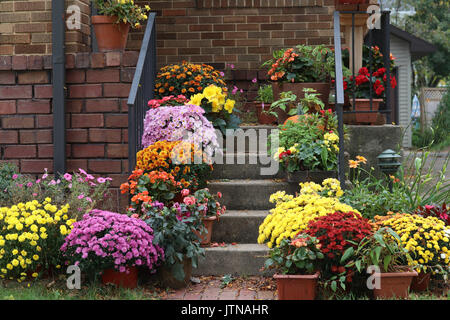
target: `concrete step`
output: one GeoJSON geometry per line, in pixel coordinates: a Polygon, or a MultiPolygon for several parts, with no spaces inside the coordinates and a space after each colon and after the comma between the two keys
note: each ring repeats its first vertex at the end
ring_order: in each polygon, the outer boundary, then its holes
{"type": "MultiPolygon", "coordinates": [[[[260,152],[266,152],[267,148],[267,143],[269,139],[270,134],[276,132],[277,128],[276,126],[245,126],[240,128],[233,131],[232,134],[223,136],[223,149],[227,152],[237,152],[242,153],[251,152],[255,153],[260,152]]],[[[219,137],[219,141],[221,140],[219,137]]]]}
{"type": "Polygon", "coordinates": [[[267,245],[253,244],[241,244],[233,245],[229,244],[224,247],[211,247],[205,248],[206,254],[205,258],[200,258],[198,268],[193,268],[193,275],[225,275],[227,274],[243,276],[270,275],[270,271],[261,272],[260,270],[263,266],[269,252],[267,245]]]}
{"type": "Polygon", "coordinates": [[[274,205],[269,202],[270,195],[278,191],[283,190],[291,192],[293,186],[282,180],[263,179],[261,180],[212,180],[207,184],[212,193],[221,192],[223,197],[220,202],[230,210],[264,210],[273,208],[274,205]]]}
{"type": "Polygon", "coordinates": [[[265,179],[278,178],[280,179],[285,177],[284,171],[279,167],[279,163],[273,162],[267,154],[249,153],[226,153],[221,163],[215,163],[213,172],[212,173],[212,179],[265,179]]]}
{"type": "Polygon", "coordinates": [[[219,221],[216,221],[213,226],[212,241],[220,243],[224,242],[227,243],[255,243],[257,242],[259,226],[270,212],[267,210],[227,210],[225,214],[220,217],[219,221]]]}

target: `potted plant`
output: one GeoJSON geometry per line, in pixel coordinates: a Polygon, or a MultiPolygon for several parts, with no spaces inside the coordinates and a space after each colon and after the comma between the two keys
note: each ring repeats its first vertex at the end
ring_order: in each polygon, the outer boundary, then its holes
{"type": "Polygon", "coordinates": [[[169,207],[160,202],[156,201],[144,204],[144,213],[141,217],[153,230],[155,236],[154,243],[163,248],[165,253],[164,262],[160,271],[162,282],[167,286],[175,289],[184,287],[189,284],[192,272],[192,267],[197,267],[199,256],[204,255],[204,249],[200,247],[199,238],[192,230],[201,230],[204,228],[199,210],[190,210],[186,204],[182,203],[176,203],[169,207]]]}
{"type": "Polygon", "coordinates": [[[385,227],[378,230],[371,236],[364,238],[358,245],[356,249],[352,247],[348,248],[344,254],[341,261],[345,261],[349,257],[353,257],[347,264],[348,267],[355,267],[360,272],[366,271],[369,266],[377,266],[378,270],[374,272],[373,276],[375,280],[368,288],[373,290],[373,294],[375,298],[407,298],[409,288],[413,278],[417,276],[417,272],[408,265],[408,261],[412,260],[407,250],[402,246],[402,242],[398,234],[391,229],[385,227]]]}
{"type": "Polygon", "coordinates": [[[287,118],[296,114],[297,114],[297,96],[290,91],[280,93],[280,98],[272,103],[267,110],[262,110],[262,114],[264,114],[267,116],[275,118],[277,123],[281,124],[285,122],[287,118]]]}
{"type": "MultiPolygon", "coordinates": [[[[386,68],[380,68],[376,71],[370,74],[368,68],[362,67],[359,71],[357,77],[350,76],[344,80],[346,84],[346,90],[348,90],[350,96],[349,99],[351,104],[357,112],[355,115],[357,123],[368,124],[372,124],[376,122],[377,118],[377,112],[381,103],[384,101],[385,95],[385,88],[387,84],[386,68]]],[[[391,88],[395,88],[397,84],[396,78],[391,75],[390,84],[391,88]]]]}
{"type": "Polygon", "coordinates": [[[323,103],[327,108],[330,90],[330,80],[334,75],[334,55],[332,51],[324,45],[314,46],[299,45],[294,48],[284,49],[274,51],[273,58],[265,62],[263,66],[269,67],[268,75],[272,81],[274,100],[279,99],[281,92],[292,91],[299,99],[303,98],[304,93],[303,88],[313,88],[319,93],[323,103]]]}
{"type": "Polygon", "coordinates": [[[112,283],[120,287],[133,288],[137,287],[137,267],[144,267],[152,272],[156,272],[156,267],[164,257],[164,250],[154,242],[154,236],[153,231],[147,224],[140,220],[126,215],[96,209],[84,215],[82,220],[74,223],[72,231],[66,238],[61,250],[67,259],[94,278],[101,272],[103,284],[112,283]]]}
{"type": "Polygon", "coordinates": [[[197,212],[202,220],[204,228],[201,230],[193,230],[200,239],[200,245],[203,247],[208,246],[211,242],[214,222],[226,211],[226,207],[221,205],[218,200],[223,196],[219,191],[216,196],[211,194],[208,188],[196,190],[191,196],[190,190],[186,189],[182,190],[183,197],[182,201],[190,212],[197,212]]]}
{"type": "Polygon", "coordinates": [[[263,85],[258,88],[258,92],[256,100],[254,103],[257,117],[260,124],[273,124],[277,123],[277,118],[273,115],[269,114],[265,111],[269,110],[272,103],[274,102],[273,97],[273,90],[271,85],[263,85]]]}
{"type": "MultiPolygon", "coordinates": [[[[321,266],[321,284],[320,282],[321,293],[327,298],[334,295],[351,290],[355,279],[355,269],[351,266],[346,265],[345,261],[349,249],[357,247],[359,242],[367,236],[373,234],[372,227],[368,220],[362,217],[358,212],[349,211],[345,212],[338,211],[326,214],[310,221],[304,232],[320,240],[321,250],[325,257],[321,266]]],[[[341,210],[346,209],[342,206],[341,210]]],[[[326,189],[321,192],[326,192],[326,189]]]]}
{"type": "Polygon", "coordinates": [[[230,99],[226,89],[213,84],[207,87],[200,93],[190,96],[189,104],[193,105],[200,106],[205,110],[205,117],[213,124],[214,128],[219,128],[223,133],[227,129],[233,129],[238,128],[240,121],[239,117],[234,112],[236,102],[234,99],[230,99]]]}
{"type": "Polygon", "coordinates": [[[338,149],[339,138],[336,133],[337,129],[337,117],[329,110],[320,110],[316,113],[308,113],[310,105],[304,102],[310,100],[306,92],[306,97],[302,99],[303,105],[303,111],[297,113],[303,113],[286,120],[285,124],[279,126],[280,130],[278,134],[279,142],[279,148],[273,156],[279,161],[281,166],[286,172],[288,182],[298,185],[299,182],[311,181],[321,183],[324,179],[336,176],[338,149]]]}
{"type": "Polygon", "coordinates": [[[450,259],[447,247],[450,235],[450,228],[446,225],[446,221],[437,217],[432,213],[428,216],[422,216],[428,214],[427,209],[417,209],[418,214],[391,214],[383,217],[375,216],[375,220],[380,227],[389,227],[399,234],[403,246],[409,253],[413,259],[410,264],[419,274],[414,284],[415,291],[422,291],[427,290],[431,274],[439,274],[446,277],[449,271],[450,259]]]}
{"type": "Polygon", "coordinates": [[[270,256],[265,263],[265,269],[275,268],[277,273],[274,276],[277,282],[278,300],[314,300],[316,295],[316,289],[318,280],[320,273],[318,270],[318,261],[324,258],[324,254],[320,251],[321,246],[318,239],[305,234],[299,234],[292,239],[283,239],[279,246],[270,250],[270,256]]]}
{"type": "Polygon", "coordinates": [[[126,46],[128,34],[130,28],[138,28],[141,26],[141,22],[148,19],[147,13],[151,10],[148,5],[141,7],[130,0],[92,0],[98,11],[99,15],[92,16],[91,21],[93,25],[99,51],[106,52],[104,51],[124,50],[126,46]]]}

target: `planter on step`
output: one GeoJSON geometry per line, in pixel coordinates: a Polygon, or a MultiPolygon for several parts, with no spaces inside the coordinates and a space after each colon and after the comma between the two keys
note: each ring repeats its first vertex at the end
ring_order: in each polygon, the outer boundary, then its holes
{"type": "MultiPolygon", "coordinates": [[[[311,88],[316,90],[320,95],[318,98],[324,103],[324,109],[328,108],[330,89],[331,86],[330,83],[323,82],[311,83],[287,83],[273,82],[272,85],[274,101],[280,99],[281,92],[285,92],[290,91],[297,96],[297,102],[304,97],[304,93],[303,89],[307,88],[311,88]]],[[[278,123],[282,123],[288,118],[288,114],[289,110],[284,111],[280,109],[277,113],[279,114],[278,123]]],[[[298,107],[295,104],[293,107],[294,108],[298,107]]],[[[314,111],[313,109],[309,111],[314,111]]]]}
{"type": "Polygon", "coordinates": [[[411,285],[411,290],[417,292],[422,292],[427,290],[428,289],[431,277],[431,273],[422,271],[418,274],[418,276],[413,278],[411,285]]]}
{"type": "MultiPolygon", "coordinates": [[[[355,115],[355,119],[358,124],[374,124],[377,120],[378,116],[378,112],[366,112],[369,111],[378,111],[380,103],[382,103],[384,99],[372,99],[372,110],[370,107],[370,99],[355,99],[354,103],[355,103],[354,107],[355,115]]],[[[350,98],[350,103],[353,107],[353,100],[354,99],[350,98]]]]}
{"type": "Polygon", "coordinates": [[[213,227],[214,222],[217,220],[217,216],[213,216],[209,217],[206,217],[202,218],[202,221],[206,230],[204,233],[200,234],[200,232],[196,230],[193,231],[199,236],[201,240],[200,244],[202,247],[207,246],[211,243],[211,239],[212,235],[213,227]]]}
{"type": "Polygon", "coordinates": [[[303,171],[287,172],[287,182],[298,185],[301,182],[314,182],[318,184],[321,184],[323,180],[327,179],[328,178],[337,178],[337,171],[312,171],[307,170],[303,171]]]}
{"type": "Polygon", "coordinates": [[[273,276],[277,283],[278,300],[314,300],[316,296],[317,283],[320,273],[316,272],[315,274],[311,275],[282,275],[276,274],[273,276]]]}
{"type": "Polygon", "coordinates": [[[97,15],[91,17],[92,25],[93,25],[99,51],[103,52],[110,51],[123,51],[126,47],[128,34],[130,28],[130,24],[121,22],[120,23],[116,23],[118,19],[116,16],[105,16],[97,15]]]}
{"type": "Polygon", "coordinates": [[[256,101],[255,103],[254,101],[254,106],[259,124],[276,124],[278,119],[274,116],[265,112],[262,111],[266,111],[270,109],[271,104],[269,103],[264,103],[256,101]]]}
{"type": "Polygon", "coordinates": [[[102,276],[102,284],[113,284],[121,288],[125,288],[132,289],[137,287],[138,277],[138,271],[136,267],[131,267],[128,274],[125,272],[120,272],[114,269],[108,269],[103,271],[102,276]]]}
{"type": "Polygon", "coordinates": [[[164,286],[166,286],[174,289],[178,289],[186,287],[190,282],[191,277],[192,273],[192,259],[185,257],[181,263],[182,265],[184,273],[184,279],[180,280],[174,277],[172,273],[172,266],[163,265],[160,270],[160,278],[164,286]]]}
{"type": "Polygon", "coordinates": [[[383,273],[375,273],[374,276],[380,276],[380,288],[373,289],[374,298],[407,298],[409,293],[409,289],[411,284],[414,277],[417,277],[418,273],[414,271],[409,271],[405,272],[383,273]]]}

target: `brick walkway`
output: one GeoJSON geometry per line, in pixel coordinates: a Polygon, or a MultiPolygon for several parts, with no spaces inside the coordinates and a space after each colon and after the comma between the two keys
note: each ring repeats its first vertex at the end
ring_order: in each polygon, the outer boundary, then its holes
{"type": "Polygon", "coordinates": [[[178,290],[174,290],[169,293],[165,299],[170,300],[272,300],[277,299],[276,294],[276,286],[271,278],[250,277],[244,279],[240,278],[236,279],[226,286],[222,286],[222,282],[221,277],[200,277],[200,283],[196,284],[192,283],[186,288],[178,290]]]}

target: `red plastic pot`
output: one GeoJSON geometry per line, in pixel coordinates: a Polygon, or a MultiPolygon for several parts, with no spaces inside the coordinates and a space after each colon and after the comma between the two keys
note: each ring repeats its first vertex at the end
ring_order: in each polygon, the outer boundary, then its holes
{"type": "Polygon", "coordinates": [[[138,271],[136,267],[129,267],[129,273],[123,272],[119,272],[114,269],[108,269],[103,272],[102,277],[102,283],[106,285],[107,284],[113,284],[119,287],[132,289],[137,287],[138,275],[138,271]]]}
{"type": "Polygon", "coordinates": [[[423,272],[418,273],[418,276],[413,278],[411,285],[411,290],[417,292],[422,292],[427,290],[428,289],[431,277],[431,273],[426,273],[422,271],[423,272]]]}
{"type": "MultiPolygon", "coordinates": [[[[383,101],[383,99],[372,99],[372,110],[370,107],[370,99],[355,99],[355,119],[358,123],[363,124],[373,124],[377,121],[378,113],[379,112],[370,112],[358,113],[358,111],[377,111],[379,110],[379,106],[383,101]]],[[[353,104],[353,99],[350,98],[350,103],[353,104]]]]}
{"type": "Polygon", "coordinates": [[[373,289],[373,294],[375,298],[407,298],[409,293],[409,288],[414,277],[417,277],[418,273],[414,271],[408,272],[382,273],[376,273],[375,276],[380,276],[380,289],[373,289]]]}
{"type": "Polygon", "coordinates": [[[199,234],[201,233],[196,230],[193,231],[199,236],[201,240],[200,245],[203,246],[208,246],[211,242],[213,227],[214,222],[218,219],[217,218],[216,216],[201,218],[206,229],[205,233],[199,234]]]}
{"type": "MultiPolygon", "coordinates": [[[[278,119],[274,116],[265,112],[263,112],[263,103],[259,102],[254,102],[255,106],[256,113],[258,121],[261,124],[276,124],[278,119]]],[[[270,109],[271,104],[264,104],[264,110],[266,111],[270,109]]]]}
{"type": "Polygon", "coordinates": [[[314,300],[316,296],[317,283],[320,273],[316,272],[315,274],[311,275],[282,275],[276,274],[273,276],[277,283],[278,300],[314,300]]]}
{"type": "Polygon", "coordinates": [[[103,16],[99,15],[97,16],[92,16],[91,19],[92,25],[93,25],[99,51],[103,52],[110,51],[123,51],[126,47],[128,34],[130,28],[130,24],[121,22],[116,24],[118,18],[115,16],[103,16]]]}

